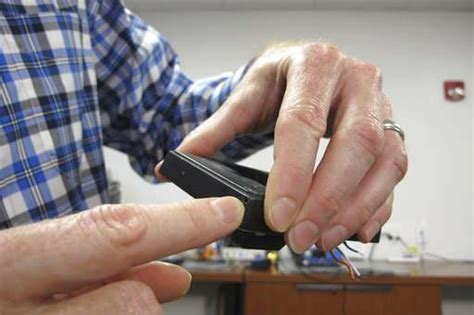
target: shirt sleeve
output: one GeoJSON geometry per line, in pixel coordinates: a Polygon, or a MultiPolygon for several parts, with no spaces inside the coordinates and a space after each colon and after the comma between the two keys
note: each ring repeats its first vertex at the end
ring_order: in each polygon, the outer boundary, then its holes
{"type": "MultiPolygon", "coordinates": [[[[97,59],[96,67],[99,104],[101,114],[103,138],[104,144],[128,154],[133,169],[149,181],[155,181],[153,170],[157,162],[163,158],[167,151],[172,150],[180,144],[185,136],[214,113],[225,101],[243,77],[249,65],[243,66],[235,72],[194,81],[182,72],[177,55],[166,39],[159,33],[124,7],[120,0],[90,0],[88,14],[92,47],[97,59]]],[[[218,156],[228,160],[238,160],[272,143],[273,133],[265,133],[240,137],[225,146],[218,156]]]]}

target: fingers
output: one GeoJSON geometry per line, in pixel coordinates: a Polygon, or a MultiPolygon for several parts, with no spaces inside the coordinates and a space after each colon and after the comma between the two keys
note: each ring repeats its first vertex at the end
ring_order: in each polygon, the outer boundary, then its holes
{"type": "MultiPolygon", "coordinates": [[[[247,75],[221,107],[209,118],[190,133],[186,137],[176,150],[193,154],[200,156],[212,156],[222,149],[225,145],[239,136],[247,133],[259,131],[260,126],[265,126],[274,120],[273,116],[281,99],[281,89],[276,89],[277,85],[282,85],[273,79],[269,81],[261,80],[257,83],[252,81],[252,75],[247,75]],[[268,107],[268,111],[263,109],[268,107]]],[[[160,181],[166,181],[167,179],[159,173],[162,161],[155,168],[155,174],[160,181]]]]}
{"type": "MultiPolygon", "coordinates": [[[[176,150],[202,156],[212,156],[237,137],[246,134],[269,131],[273,128],[285,90],[286,80],[286,73],[281,72],[278,65],[289,59],[298,48],[293,45],[285,47],[280,47],[277,52],[271,49],[255,60],[243,79],[225,102],[214,114],[195,129],[186,137],[176,150]]],[[[162,162],[155,167],[155,173],[160,181],[167,180],[159,172],[162,162]]]]}
{"type": "MultiPolygon", "coordinates": [[[[286,231],[292,222],[302,204],[311,184],[319,141],[325,134],[328,115],[339,77],[343,56],[337,49],[331,46],[317,45],[308,45],[302,54],[301,58],[295,60],[288,69],[286,90],[281,107],[275,130],[274,164],[270,173],[267,185],[265,204],[265,216],[267,224],[276,231],[286,231]],[[316,58],[306,58],[302,55],[310,55],[319,56],[316,58]]],[[[316,228],[308,222],[307,226],[310,230],[316,228]]]]}
{"type": "Polygon", "coordinates": [[[160,303],[170,302],[183,296],[187,293],[190,287],[192,278],[189,272],[180,266],[159,262],[148,263],[148,264],[136,267],[125,273],[109,280],[106,282],[113,282],[123,280],[130,280],[142,282],[149,286],[153,291],[156,297],[160,303]]]}
{"type": "Polygon", "coordinates": [[[254,64],[248,73],[226,101],[225,104],[210,117],[188,135],[177,149],[179,151],[187,152],[202,156],[212,156],[228,143],[241,135],[259,131],[274,120],[277,109],[283,93],[279,86],[283,86],[284,80],[273,75],[264,74],[263,66],[254,64]],[[257,72],[259,75],[257,79],[254,77],[257,72]]]}
{"type": "Polygon", "coordinates": [[[142,282],[136,281],[123,281],[110,284],[79,296],[52,304],[40,309],[37,313],[51,315],[58,314],[73,314],[77,315],[104,314],[138,314],[155,315],[164,314],[163,310],[159,304],[152,289],[142,282]]]}
{"type": "Polygon", "coordinates": [[[236,198],[225,198],[195,200],[190,202],[159,206],[123,205],[103,206],[73,216],[9,230],[0,235],[0,244],[7,244],[6,252],[11,255],[0,255],[0,271],[2,280],[0,284],[0,295],[15,299],[43,296],[47,296],[51,294],[69,292],[104,280],[155,259],[207,244],[233,232],[240,225],[243,215],[243,205],[236,198]]]}
{"type": "Polygon", "coordinates": [[[368,223],[369,219],[373,216],[376,210],[380,208],[392,193],[395,187],[403,178],[407,170],[408,164],[407,157],[402,140],[399,135],[395,132],[388,130],[384,132],[386,140],[383,152],[361,182],[357,189],[343,208],[334,218],[331,223],[332,228],[322,235],[322,248],[326,250],[333,248],[352,235],[356,234],[363,226],[364,228],[360,235],[363,241],[368,242],[374,237],[386,220],[382,218],[384,222],[373,219],[368,223]]]}
{"type": "Polygon", "coordinates": [[[368,242],[380,231],[382,226],[388,221],[392,213],[393,203],[394,198],[392,193],[382,206],[377,210],[361,230],[358,234],[359,239],[364,242],[368,242]]]}
{"type": "MultiPolygon", "coordinates": [[[[212,156],[222,148],[226,144],[237,136],[239,131],[235,120],[231,119],[231,115],[232,107],[228,105],[225,105],[204,122],[190,133],[183,141],[177,149],[179,151],[187,152],[202,156],[212,156]]],[[[238,98],[235,95],[230,98],[238,98]]]]}
{"type": "Polygon", "coordinates": [[[349,232],[340,226],[332,226],[330,223],[332,219],[342,208],[347,199],[353,194],[362,179],[378,157],[384,145],[384,135],[382,125],[382,100],[380,90],[380,75],[377,69],[372,66],[353,63],[345,69],[343,74],[339,108],[335,118],[333,135],[323,158],[316,171],[312,180],[311,188],[297,217],[294,225],[289,232],[290,245],[296,251],[304,251],[320,238],[324,231],[332,243],[341,242],[350,237],[349,232]],[[311,232],[307,227],[312,226],[311,232]]]}
{"type": "Polygon", "coordinates": [[[156,297],[160,303],[164,303],[172,301],[185,295],[190,288],[192,276],[183,268],[176,265],[160,262],[152,262],[147,264],[135,267],[124,273],[105,280],[93,285],[85,287],[67,294],[58,294],[54,295],[54,300],[60,300],[69,299],[92,291],[111,283],[127,280],[138,281],[144,283],[152,289],[156,297]]]}

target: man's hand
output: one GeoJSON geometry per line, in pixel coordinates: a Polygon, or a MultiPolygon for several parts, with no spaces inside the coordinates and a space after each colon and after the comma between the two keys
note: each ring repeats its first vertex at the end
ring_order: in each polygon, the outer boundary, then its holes
{"type": "Polygon", "coordinates": [[[269,49],[256,60],[242,81],[224,105],[209,119],[186,138],[177,150],[210,157],[228,142],[241,135],[275,128],[274,164],[267,185],[265,205],[265,215],[268,226],[277,231],[287,232],[287,240],[294,251],[302,252],[315,243],[321,248],[329,250],[356,233],[364,241],[369,241],[390,217],[392,206],[392,193],[396,185],[405,175],[407,168],[407,157],[402,140],[396,132],[383,130],[383,120],[391,118],[391,104],[382,91],[382,78],[380,72],[375,66],[366,64],[346,56],[333,46],[319,43],[303,43],[276,46],[269,49]],[[313,173],[320,140],[323,136],[331,137],[330,143],[319,166],[313,173]]]}
{"type": "Polygon", "coordinates": [[[163,314],[160,304],[180,297],[188,291],[191,275],[181,267],[150,261],[209,243],[233,232],[240,225],[243,215],[243,206],[236,198],[228,198],[195,200],[186,203],[157,206],[125,205],[106,205],[72,216],[8,230],[0,232],[0,314],[163,314]]]}

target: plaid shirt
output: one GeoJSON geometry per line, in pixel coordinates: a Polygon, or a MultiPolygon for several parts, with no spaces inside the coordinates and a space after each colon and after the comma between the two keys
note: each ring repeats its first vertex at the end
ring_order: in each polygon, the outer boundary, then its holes
{"type": "MultiPolygon", "coordinates": [[[[107,182],[102,145],[113,147],[129,155],[132,168],[146,179],[154,181],[153,168],[166,152],[178,146],[186,134],[211,115],[226,99],[245,73],[245,66],[235,73],[194,81],[181,71],[177,56],[166,40],[157,32],[125,8],[120,0],[1,0],[0,6],[0,229],[81,211],[108,201],[107,182]]],[[[238,138],[226,146],[221,153],[229,159],[239,159],[270,143],[272,135],[255,135],[238,138]]]]}

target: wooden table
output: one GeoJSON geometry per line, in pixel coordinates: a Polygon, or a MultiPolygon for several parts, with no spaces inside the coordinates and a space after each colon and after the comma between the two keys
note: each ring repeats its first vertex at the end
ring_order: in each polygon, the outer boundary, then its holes
{"type": "Polygon", "coordinates": [[[222,314],[267,315],[311,315],[316,314],[333,315],[379,315],[441,315],[442,286],[464,286],[470,290],[474,288],[474,264],[449,262],[425,262],[418,264],[390,264],[383,262],[358,262],[358,268],[372,271],[361,279],[355,280],[349,278],[346,273],[302,273],[299,269],[283,267],[266,271],[254,271],[242,266],[235,266],[228,270],[213,271],[207,270],[190,270],[196,282],[216,282],[223,283],[223,300],[226,307],[220,307],[222,314]]]}

